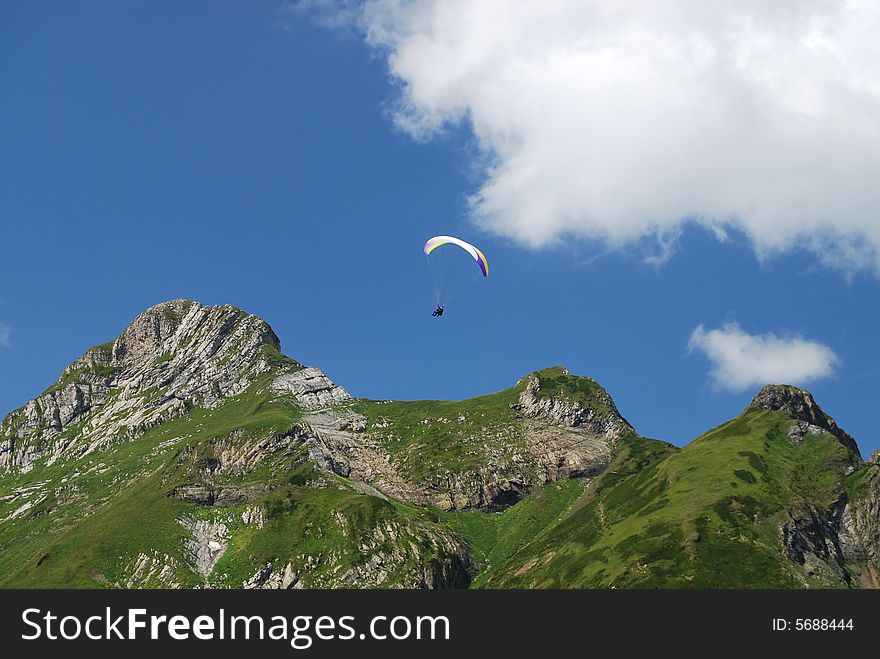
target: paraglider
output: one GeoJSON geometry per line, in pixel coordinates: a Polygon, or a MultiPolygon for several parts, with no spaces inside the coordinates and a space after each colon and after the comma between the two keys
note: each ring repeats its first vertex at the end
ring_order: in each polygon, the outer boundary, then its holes
{"type": "Polygon", "coordinates": [[[441,318],[449,301],[474,281],[487,279],[488,275],[488,260],[479,248],[458,238],[450,236],[435,236],[426,241],[423,250],[428,260],[433,277],[437,306],[432,315],[441,318]],[[465,254],[470,256],[476,263],[477,268],[467,267],[465,263],[457,263],[455,259],[467,258],[465,254]],[[451,251],[448,246],[459,248],[451,251]],[[458,250],[463,250],[464,254],[458,250]]]}

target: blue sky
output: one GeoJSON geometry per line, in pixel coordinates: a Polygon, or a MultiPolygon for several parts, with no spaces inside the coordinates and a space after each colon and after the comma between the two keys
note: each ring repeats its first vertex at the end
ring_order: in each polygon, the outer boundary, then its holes
{"type": "Polygon", "coordinates": [[[9,412],[43,390],[87,347],[113,338],[139,311],[163,300],[184,296],[208,304],[231,303],[264,317],[274,328],[287,354],[320,367],[355,396],[378,398],[460,398],[505,388],[526,372],[558,363],[599,380],[640,433],[680,444],[740,412],[758,386],[731,391],[713,385],[707,354],[687,347],[695,327],[720,328],[734,321],[746,334],[797,337],[828,348],[837,356],[830,373],[806,383],[821,405],[858,440],[864,456],[880,446],[873,407],[880,393],[880,311],[876,270],[830,267],[820,251],[793,246],[762,260],[754,254],[770,242],[752,225],[732,226],[725,242],[697,222],[675,225],[675,249],[661,266],[650,262],[652,238],[630,240],[579,229],[556,240],[500,228],[504,207],[490,219],[476,217],[470,197],[485,185],[485,138],[467,122],[454,120],[418,140],[394,119],[402,81],[389,75],[389,61],[355,29],[327,29],[306,12],[281,12],[277,2],[180,3],[4,3],[0,13],[0,213],[3,251],[0,269],[0,410],[9,412]],[[479,244],[491,262],[491,278],[457,298],[441,320],[432,318],[433,292],[421,246],[427,236],[448,232],[479,244]]]}

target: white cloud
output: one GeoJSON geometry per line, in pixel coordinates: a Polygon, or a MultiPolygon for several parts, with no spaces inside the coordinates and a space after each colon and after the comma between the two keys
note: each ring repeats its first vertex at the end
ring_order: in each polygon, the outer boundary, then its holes
{"type": "Polygon", "coordinates": [[[362,29],[368,42],[385,55],[398,94],[394,121],[417,139],[427,139],[459,121],[469,125],[483,150],[483,183],[471,199],[473,219],[488,230],[537,248],[574,235],[601,240],[614,249],[651,237],[673,236],[687,220],[705,225],[722,238],[726,226],[745,231],[760,258],[794,248],[806,250],[821,264],[850,272],[867,269],[880,274],[880,189],[880,4],[873,0],[665,0],[371,0],[342,2],[338,14],[326,0],[301,0],[292,6],[313,11],[326,25],[351,20],[362,29]]]}
{"type": "Polygon", "coordinates": [[[11,329],[6,325],[0,322],[0,347],[6,347],[10,345],[10,339],[11,329]]]}
{"type": "Polygon", "coordinates": [[[699,350],[705,354],[711,363],[710,376],[713,383],[719,389],[737,391],[766,384],[801,384],[831,375],[834,367],[839,362],[837,355],[827,346],[795,336],[779,337],[772,333],[752,335],[744,331],[735,323],[729,323],[721,328],[706,330],[702,324],[694,330],[688,344],[689,351],[699,350]]]}

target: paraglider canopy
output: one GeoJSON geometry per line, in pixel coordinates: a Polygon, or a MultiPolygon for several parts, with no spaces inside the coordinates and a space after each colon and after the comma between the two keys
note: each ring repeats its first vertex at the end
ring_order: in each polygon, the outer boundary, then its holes
{"type": "Polygon", "coordinates": [[[456,237],[442,235],[433,237],[426,241],[423,248],[433,277],[437,308],[432,315],[438,317],[443,315],[444,306],[472,283],[486,280],[488,276],[488,261],[480,249],[473,245],[456,237]],[[478,269],[468,264],[467,254],[477,263],[478,269]],[[448,248],[437,250],[445,246],[454,246],[455,249],[448,248]]]}
{"type": "Polygon", "coordinates": [[[475,246],[460,239],[449,236],[437,236],[429,239],[425,244],[423,250],[426,255],[430,255],[433,250],[443,245],[450,244],[455,245],[470,253],[477,263],[484,277],[488,277],[488,264],[486,259],[482,252],[475,246]]]}

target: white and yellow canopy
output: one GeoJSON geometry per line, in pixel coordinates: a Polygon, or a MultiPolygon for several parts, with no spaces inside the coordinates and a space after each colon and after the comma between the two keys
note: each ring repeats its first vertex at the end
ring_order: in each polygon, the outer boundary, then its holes
{"type": "Polygon", "coordinates": [[[453,244],[470,253],[477,263],[484,277],[488,277],[488,263],[483,253],[475,246],[460,239],[449,236],[436,236],[429,239],[425,244],[423,250],[427,256],[435,249],[446,244],[453,244]]]}

